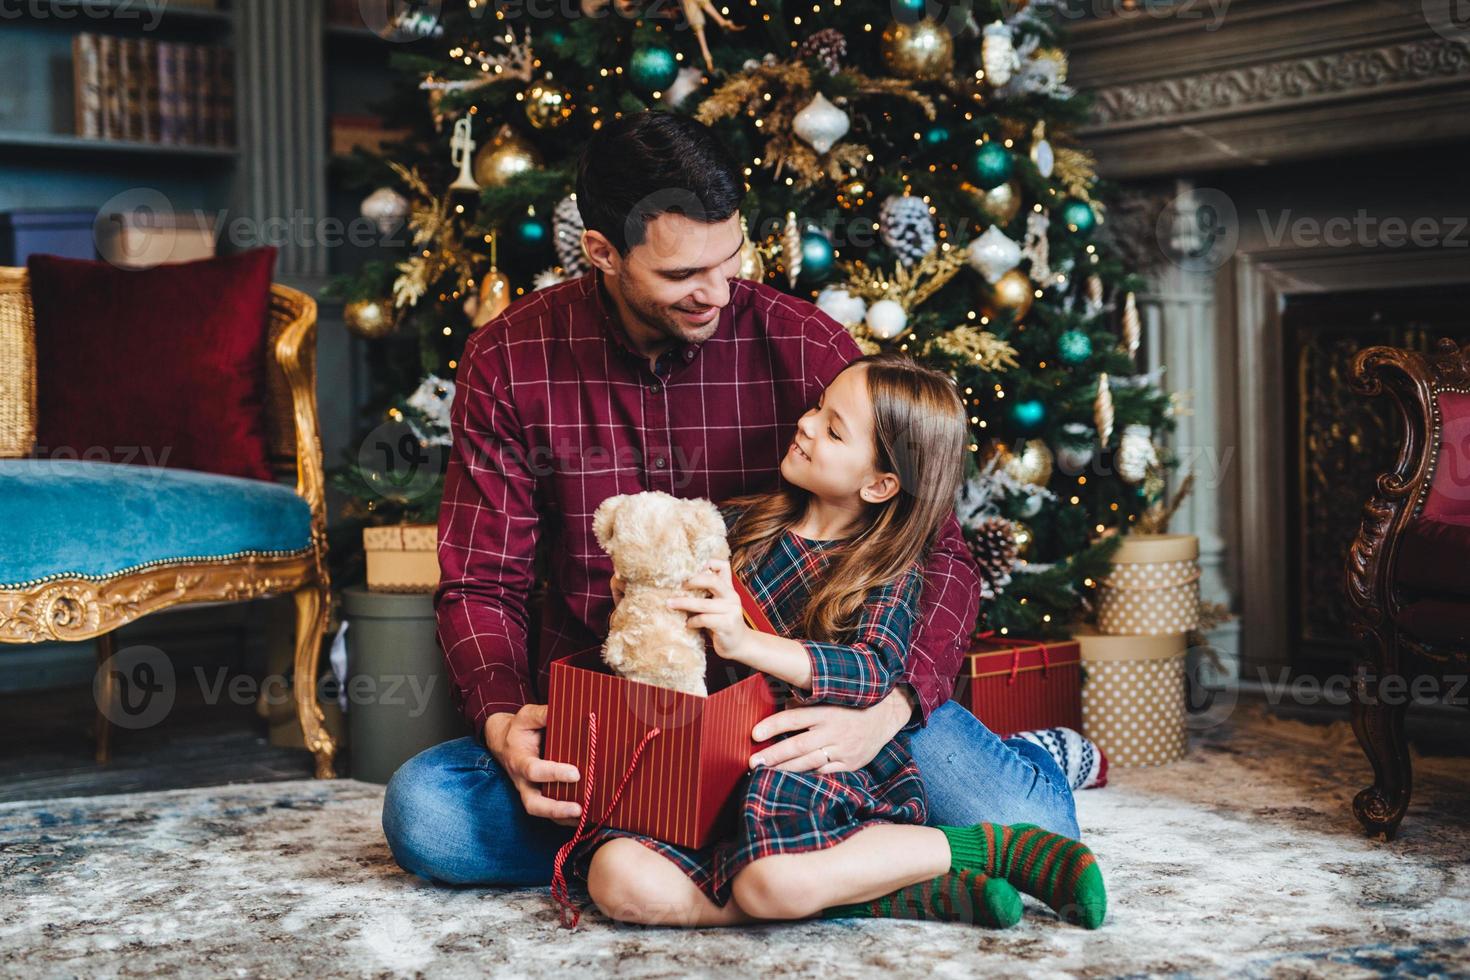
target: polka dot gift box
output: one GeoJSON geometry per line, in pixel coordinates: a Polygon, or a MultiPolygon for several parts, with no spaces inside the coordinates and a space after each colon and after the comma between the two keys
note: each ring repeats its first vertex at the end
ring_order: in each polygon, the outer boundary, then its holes
{"type": "Polygon", "coordinates": [[[1078,627],[1075,638],[1080,646],[1083,670],[1082,701],[1083,733],[1097,743],[1112,765],[1127,767],[1163,765],[1182,759],[1187,749],[1185,667],[1187,643],[1183,633],[1160,636],[1105,636],[1088,627],[1078,627]]]}
{"type": "Polygon", "coordinates": [[[1132,534],[1125,537],[1114,559],[1112,572],[1099,585],[1098,629],[1104,634],[1138,636],[1161,636],[1188,632],[1197,628],[1199,600],[1198,538],[1192,535],[1132,534]]]}

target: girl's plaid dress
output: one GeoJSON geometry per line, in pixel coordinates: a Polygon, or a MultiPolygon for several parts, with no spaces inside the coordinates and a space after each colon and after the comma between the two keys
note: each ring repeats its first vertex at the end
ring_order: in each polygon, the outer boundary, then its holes
{"type": "MultiPolygon", "coordinates": [[[[759,767],[746,778],[734,838],[697,850],[679,847],[642,835],[607,827],[577,846],[568,865],[573,879],[584,885],[595,848],[613,837],[630,837],[673,860],[713,902],[722,906],[730,900],[732,878],[751,861],[770,855],[806,852],[829,848],[871,823],[923,824],[927,815],[927,800],[917,766],[909,755],[906,742],[918,723],[912,721],[861,770],[824,774],[759,767]]],[[[869,593],[859,623],[845,644],[802,641],[811,656],[812,690],[807,694],[790,690],[789,703],[868,707],[881,702],[904,675],[904,653],[916,621],[922,576],[917,564],[898,580],[869,593]]],[[[786,531],[746,585],[779,633],[791,636],[839,541],[812,541],[786,531]]]]}

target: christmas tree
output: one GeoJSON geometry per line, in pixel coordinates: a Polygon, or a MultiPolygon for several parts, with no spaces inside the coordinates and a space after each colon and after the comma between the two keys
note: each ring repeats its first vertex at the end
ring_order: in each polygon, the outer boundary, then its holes
{"type": "Polygon", "coordinates": [[[444,13],[427,44],[441,51],[398,55],[411,137],[380,158],[359,152],[347,165],[371,192],[362,209],[386,226],[406,218],[413,243],[399,262],[370,265],[342,286],[350,328],[383,338],[376,356],[386,415],[374,424],[405,427],[405,439],[375,438],[336,477],[372,519],[433,520],[456,359],[466,339],[522,294],[588,272],[573,187],[577,155],[591,132],[623,114],[648,110],[686,113],[711,126],[745,167],[747,243],[740,273],[813,301],[847,328],[864,351],[899,350],[951,373],[971,408],[973,472],[957,508],[982,570],[983,627],[1010,634],[1051,634],[1079,616],[1123,529],[1159,523],[1167,460],[1158,440],[1170,425],[1168,398],[1136,364],[1141,329],[1133,292],[1141,286],[1112,249],[1092,160],[1068,133],[1086,115],[1085,99],[1067,85],[1067,65],[1051,0],[989,0],[941,5],[915,0],[829,0],[716,7],[709,1],[584,0],[573,10],[473,1],[444,13]]]}

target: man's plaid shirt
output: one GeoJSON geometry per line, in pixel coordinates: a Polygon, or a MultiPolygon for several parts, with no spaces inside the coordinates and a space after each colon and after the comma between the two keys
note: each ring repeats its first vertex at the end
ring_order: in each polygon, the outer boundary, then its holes
{"type": "MultiPolygon", "coordinates": [[[[659,357],[656,368],[631,348],[596,272],[530,294],[470,337],[459,364],[451,413],[452,444],[439,520],[440,581],[435,597],[438,637],[446,655],[455,701],[479,735],[489,714],[544,701],[549,663],[601,644],[610,617],[612,565],[592,533],[592,512],[608,496],[652,490],[722,502],[735,495],[773,488],[796,422],[843,367],[861,353],[845,330],[815,306],[766,285],[735,279],[715,335],[701,345],[681,345],[659,357]],[[549,584],[535,663],[527,638],[527,600],[533,586],[535,546],[545,537],[549,584]]],[[[976,572],[956,522],[951,519],[926,564],[920,626],[908,651],[906,681],[915,693],[923,718],[950,697],[978,601],[976,572]]]]}

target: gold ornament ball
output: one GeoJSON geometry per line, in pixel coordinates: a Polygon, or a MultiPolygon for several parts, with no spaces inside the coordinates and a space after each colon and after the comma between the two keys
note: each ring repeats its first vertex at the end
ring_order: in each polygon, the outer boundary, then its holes
{"type": "Polygon", "coordinates": [[[500,187],[517,175],[538,168],[541,164],[540,156],[530,143],[507,127],[503,127],[489,142],[476,153],[473,166],[475,180],[483,187],[500,187]]]}
{"type": "Polygon", "coordinates": [[[1009,224],[1019,212],[1022,204],[1022,193],[1020,183],[1014,179],[987,191],[967,182],[962,185],[963,189],[970,194],[984,215],[991,223],[1003,225],[1009,224]]]}
{"type": "Polygon", "coordinates": [[[914,80],[938,80],[953,71],[954,57],[953,39],[946,28],[928,17],[915,23],[906,24],[895,21],[886,27],[881,38],[881,51],[885,65],[896,75],[914,80]]]}
{"type": "Polygon", "coordinates": [[[737,278],[761,282],[765,279],[765,262],[757,244],[747,238],[740,251],[740,264],[737,274],[737,278]]]}
{"type": "Polygon", "coordinates": [[[837,204],[847,210],[851,210],[862,207],[870,200],[871,193],[864,181],[859,178],[851,178],[838,187],[837,204]]]}
{"type": "Polygon", "coordinates": [[[534,83],[526,91],[524,95],[526,117],[533,127],[540,129],[556,128],[569,120],[573,112],[572,95],[569,91],[549,80],[534,83]]]}
{"type": "Polygon", "coordinates": [[[1005,314],[1010,314],[1015,321],[1022,319],[1030,309],[1034,296],[1034,287],[1027,275],[1017,270],[1013,269],[1002,276],[991,288],[990,294],[982,301],[982,314],[993,319],[1005,314]]]}
{"type": "Polygon", "coordinates": [[[1048,444],[1040,439],[1030,439],[1023,443],[1019,452],[1010,454],[1004,465],[1004,471],[1013,478],[1023,483],[1043,487],[1048,484],[1053,472],[1055,458],[1048,444]]]}
{"type": "Polygon", "coordinates": [[[498,268],[493,267],[486,272],[480,283],[478,304],[472,323],[475,328],[482,327],[504,311],[511,303],[512,286],[509,280],[498,268]]]}
{"type": "Polygon", "coordinates": [[[381,300],[359,300],[346,303],[343,310],[344,323],[351,332],[366,339],[379,339],[392,333],[395,326],[391,313],[391,303],[381,300]]]}
{"type": "Polygon", "coordinates": [[[1027,558],[1034,540],[1034,533],[1028,525],[1018,521],[1012,521],[1013,537],[1016,544],[1018,558],[1027,558]]]}

